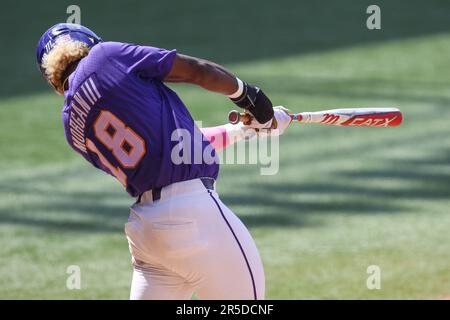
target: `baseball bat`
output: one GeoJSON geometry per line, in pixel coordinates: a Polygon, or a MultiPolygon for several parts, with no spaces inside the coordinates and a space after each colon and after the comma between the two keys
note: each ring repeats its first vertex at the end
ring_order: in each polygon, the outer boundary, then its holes
{"type": "MultiPolygon", "coordinates": [[[[377,127],[390,127],[399,126],[403,120],[402,112],[396,108],[380,108],[358,108],[336,109],[313,112],[289,113],[292,121],[307,123],[318,123],[326,125],[343,126],[377,127]]],[[[247,124],[252,120],[252,115],[248,113],[241,113],[235,110],[231,110],[228,116],[228,119],[231,124],[236,124],[240,122],[247,124]]]]}

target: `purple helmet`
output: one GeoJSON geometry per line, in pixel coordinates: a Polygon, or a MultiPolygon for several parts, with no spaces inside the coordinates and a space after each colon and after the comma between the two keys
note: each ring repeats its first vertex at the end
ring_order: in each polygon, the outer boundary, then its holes
{"type": "Polygon", "coordinates": [[[44,54],[47,54],[54,46],[56,42],[60,37],[64,37],[85,43],[90,48],[97,44],[103,40],[99,37],[91,30],[83,26],[77,24],[65,23],[59,23],[48,29],[41,37],[37,45],[36,50],[36,56],[38,65],[43,76],[45,77],[45,71],[42,67],[42,61],[44,54]]]}

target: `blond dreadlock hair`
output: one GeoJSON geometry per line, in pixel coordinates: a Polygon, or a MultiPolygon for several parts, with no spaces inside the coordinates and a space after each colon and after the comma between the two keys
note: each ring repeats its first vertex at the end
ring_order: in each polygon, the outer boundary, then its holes
{"type": "Polygon", "coordinates": [[[64,94],[64,83],[67,77],[64,73],[71,63],[75,62],[85,57],[89,52],[90,48],[85,43],[78,41],[63,39],[61,41],[57,41],[55,45],[48,54],[45,54],[42,61],[42,66],[45,71],[45,75],[48,82],[53,85],[58,94],[64,94]]]}

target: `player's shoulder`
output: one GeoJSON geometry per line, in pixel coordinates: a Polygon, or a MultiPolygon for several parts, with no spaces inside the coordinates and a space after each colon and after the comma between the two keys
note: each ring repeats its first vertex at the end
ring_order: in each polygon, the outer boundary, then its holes
{"type": "Polygon", "coordinates": [[[94,58],[108,57],[115,53],[116,52],[120,51],[123,44],[124,43],[116,42],[102,42],[96,45],[90,50],[89,55],[90,56],[94,58]]]}
{"type": "Polygon", "coordinates": [[[104,66],[112,62],[117,65],[118,56],[121,51],[122,43],[118,42],[101,42],[90,49],[89,53],[86,58],[82,59],[82,60],[79,66],[80,70],[86,71],[79,74],[89,74],[94,72],[101,74],[104,70],[104,66]]]}
{"type": "Polygon", "coordinates": [[[137,45],[129,43],[109,41],[107,42],[102,42],[98,44],[92,48],[90,53],[94,56],[102,56],[108,58],[112,58],[125,55],[130,53],[133,48],[137,47],[137,45]]]}

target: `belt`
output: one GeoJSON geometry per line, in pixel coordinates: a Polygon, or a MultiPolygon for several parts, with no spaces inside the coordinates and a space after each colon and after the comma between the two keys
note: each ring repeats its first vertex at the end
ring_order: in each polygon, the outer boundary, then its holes
{"type": "MultiPolygon", "coordinates": [[[[199,179],[207,190],[214,190],[214,185],[215,181],[213,178],[209,177],[203,177],[199,179]]],[[[149,190],[152,194],[152,201],[156,201],[161,199],[161,192],[164,187],[159,187],[149,190]]],[[[141,201],[142,194],[138,196],[137,203],[140,203],[141,201]]]]}

